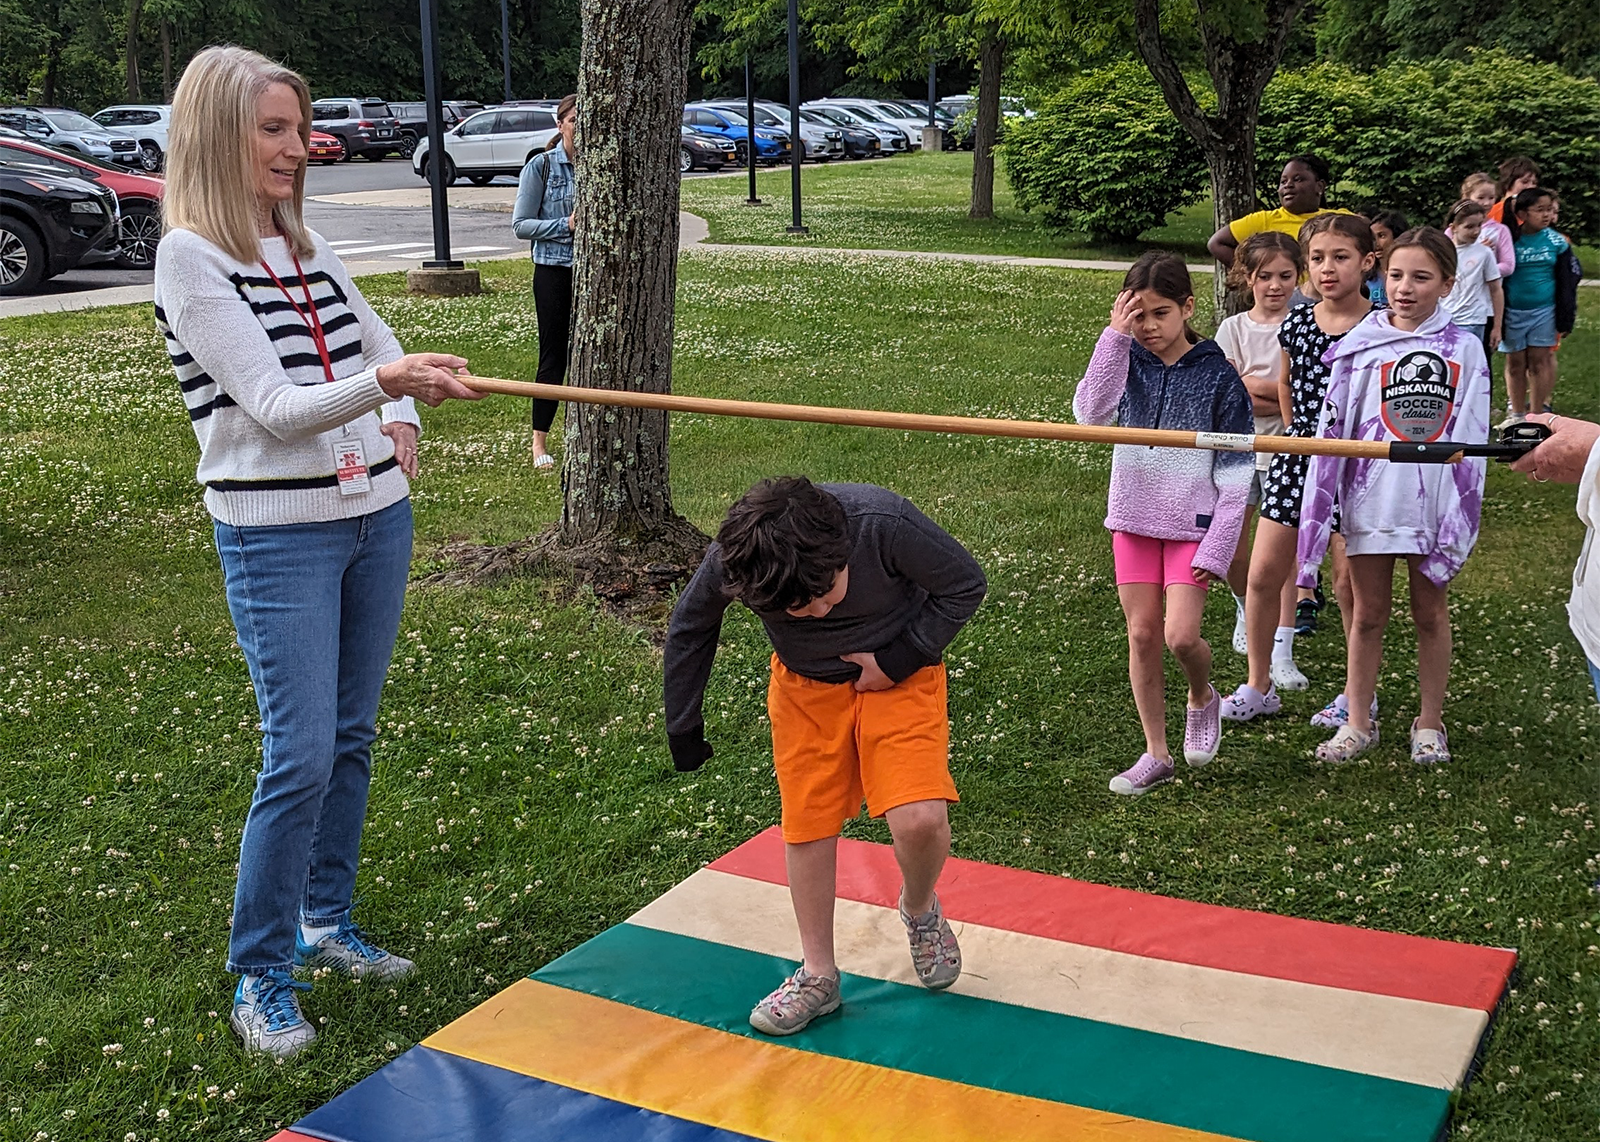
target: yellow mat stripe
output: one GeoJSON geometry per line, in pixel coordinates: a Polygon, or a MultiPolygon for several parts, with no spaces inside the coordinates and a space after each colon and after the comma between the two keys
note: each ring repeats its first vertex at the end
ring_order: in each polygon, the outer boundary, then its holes
{"type": "Polygon", "coordinates": [[[425,1046],[632,1105],[775,1142],[859,1142],[863,1139],[962,1142],[1238,1142],[1225,1136],[965,1085],[752,1040],[524,978],[425,1040],[425,1046]]]}

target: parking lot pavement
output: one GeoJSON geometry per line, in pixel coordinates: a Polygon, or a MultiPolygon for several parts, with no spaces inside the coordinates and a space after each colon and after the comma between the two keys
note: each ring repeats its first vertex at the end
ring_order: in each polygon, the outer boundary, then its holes
{"type": "MultiPolygon", "coordinates": [[[[307,171],[305,213],[307,225],[323,235],[356,274],[407,269],[433,257],[430,187],[411,171],[409,162],[392,158],[379,164],[359,160],[327,167],[314,166],[307,171]]],[[[526,255],[527,244],[514,239],[510,231],[510,213],[515,196],[516,179],[501,177],[486,187],[457,186],[449,189],[451,254],[471,261],[526,255]]],[[[108,264],[75,269],[48,281],[32,296],[0,298],[0,316],[146,301],[151,297],[152,272],[122,270],[108,264]]],[[[685,244],[704,238],[704,223],[683,215],[685,244]]]]}

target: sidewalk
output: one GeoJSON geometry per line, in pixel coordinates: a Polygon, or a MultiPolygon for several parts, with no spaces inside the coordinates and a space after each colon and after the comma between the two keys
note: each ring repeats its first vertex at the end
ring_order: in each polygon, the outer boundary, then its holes
{"type": "MultiPolygon", "coordinates": [[[[718,252],[753,251],[768,254],[822,254],[968,262],[973,263],[1125,272],[1133,265],[1132,261],[1081,259],[926,251],[824,247],[799,245],[724,244],[700,242],[693,248],[718,252]]],[[[1216,263],[1195,263],[1187,265],[1191,273],[1213,273],[1216,263]]]]}

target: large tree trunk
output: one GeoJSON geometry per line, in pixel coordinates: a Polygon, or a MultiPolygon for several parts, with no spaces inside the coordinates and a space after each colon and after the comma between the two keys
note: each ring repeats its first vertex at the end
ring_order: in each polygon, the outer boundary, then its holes
{"type": "Polygon", "coordinates": [[[980,47],[978,104],[974,129],[973,170],[969,218],[986,219],[993,217],[994,164],[994,148],[997,142],[1001,111],[1000,104],[1004,43],[998,35],[990,33],[980,47]]]}
{"type": "MultiPolygon", "coordinates": [[[[1255,143],[1261,94],[1279,64],[1290,29],[1307,0],[1265,0],[1261,36],[1242,42],[1219,30],[1227,24],[1212,17],[1210,0],[1196,0],[1196,13],[1204,57],[1217,97],[1217,109],[1210,114],[1199,104],[1163,38],[1159,23],[1159,0],[1134,0],[1137,50],[1161,88],[1169,108],[1199,146],[1208,165],[1217,227],[1258,208],[1255,190],[1255,143]]],[[[1213,275],[1218,319],[1232,308],[1223,273],[1213,275]]]]}
{"type": "Polygon", "coordinates": [[[127,99],[131,102],[137,102],[142,99],[139,74],[138,57],[140,23],[143,0],[129,0],[125,53],[125,63],[127,99]]]}
{"type": "MultiPolygon", "coordinates": [[[[577,95],[578,187],[574,249],[574,306],[570,380],[573,385],[663,393],[670,391],[678,237],[680,124],[690,57],[692,0],[582,0],[583,38],[577,95]]],[[[658,560],[703,547],[704,537],[673,510],[669,481],[667,413],[570,403],[567,409],[560,545],[613,552],[626,562],[653,552],[658,560]]]]}

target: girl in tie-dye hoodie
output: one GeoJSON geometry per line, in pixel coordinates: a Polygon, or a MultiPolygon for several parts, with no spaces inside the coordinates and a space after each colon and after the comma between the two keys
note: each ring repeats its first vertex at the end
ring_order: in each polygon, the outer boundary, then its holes
{"type": "MultiPolygon", "coordinates": [[[[1216,452],[1119,444],[1114,447],[1106,527],[1111,531],[1117,584],[1128,627],[1131,684],[1148,748],[1135,765],[1110,781],[1112,792],[1137,795],[1171,779],[1174,771],[1165,725],[1163,644],[1174,652],[1189,684],[1183,754],[1191,765],[1203,765],[1215,757],[1220,741],[1220,699],[1210,682],[1211,650],[1199,631],[1208,583],[1225,577],[1239,538],[1254,466],[1250,452],[1216,452]]],[[[1248,435],[1253,432],[1252,404],[1244,383],[1214,341],[1200,338],[1187,324],[1195,306],[1188,269],[1177,255],[1151,251],[1134,263],[1074,398],[1074,413],[1080,423],[1248,435]]]]}
{"type": "MultiPolygon", "coordinates": [[[[1418,638],[1420,713],[1411,730],[1411,760],[1430,765],[1450,758],[1442,715],[1451,655],[1447,584],[1460,571],[1477,540],[1486,464],[1483,458],[1467,458],[1448,466],[1319,456],[1312,459],[1306,481],[1298,546],[1299,584],[1310,585],[1326,548],[1335,506],[1350,563],[1354,611],[1347,648],[1348,723],[1316,751],[1324,761],[1349,761],[1377,742],[1377,727],[1369,715],[1381,661],[1383,634],[1391,612],[1394,562],[1403,557],[1409,565],[1410,603],[1418,638]]],[[[1387,441],[1484,443],[1488,438],[1490,375],[1480,340],[1453,323],[1439,302],[1452,286],[1456,270],[1455,245],[1442,231],[1427,227],[1407,231],[1392,246],[1386,266],[1390,310],[1373,312],[1326,353],[1331,372],[1320,424],[1322,437],[1387,441]]]]}

